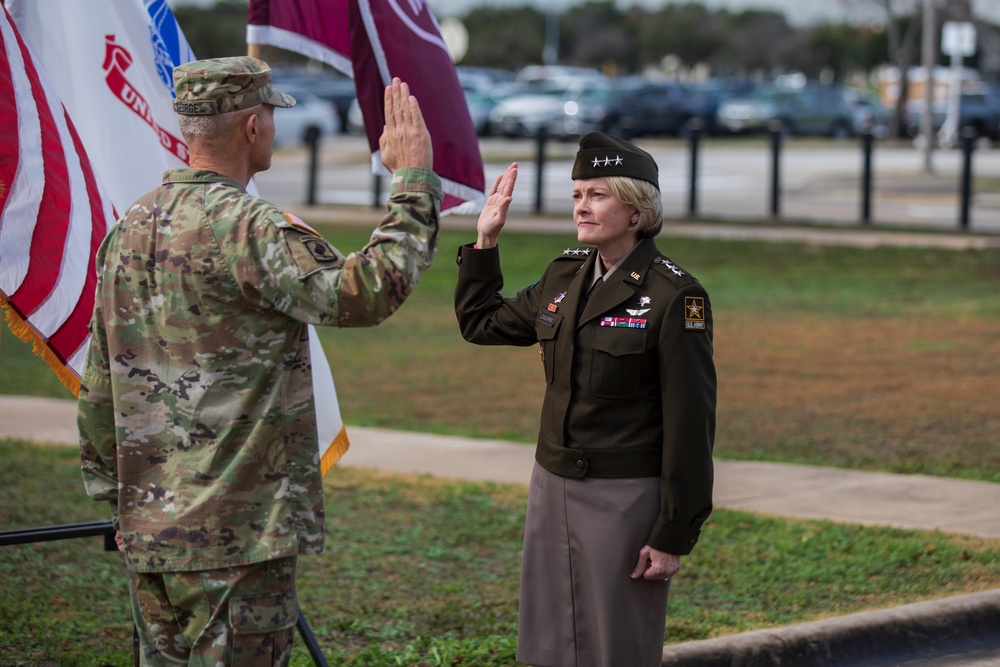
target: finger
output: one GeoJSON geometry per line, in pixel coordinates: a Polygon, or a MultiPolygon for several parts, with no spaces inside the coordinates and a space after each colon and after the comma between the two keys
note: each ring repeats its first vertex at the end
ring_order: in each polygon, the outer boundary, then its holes
{"type": "Polygon", "coordinates": [[[393,93],[393,86],[391,85],[385,87],[384,96],[384,106],[385,124],[388,131],[395,127],[395,105],[393,93]]]}
{"type": "Polygon", "coordinates": [[[650,562],[649,559],[645,553],[641,552],[637,563],[630,576],[633,579],[638,579],[644,575],[650,562]]]}
{"type": "Polygon", "coordinates": [[[507,173],[502,173],[496,177],[490,190],[489,196],[493,196],[499,192],[501,183],[505,177],[507,173]]]}
{"type": "Polygon", "coordinates": [[[410,96],[407,101],[409,102],[407,106],[409,113],[409,119],[411,124],[417,127],[422,128],[426,126],[418,100],[414,97],[410,96]]]}

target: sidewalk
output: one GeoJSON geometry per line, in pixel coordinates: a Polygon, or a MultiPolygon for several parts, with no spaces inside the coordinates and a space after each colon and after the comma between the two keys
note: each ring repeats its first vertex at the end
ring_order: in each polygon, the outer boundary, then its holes
{"type": "MultiPolygon", "coordinates": [[[[715,506],[797,518],[820,519],[923,530],[936,530],[1000,539],[1000,485],[919,475],[900,475],[775,463],[716,460],[715,506]]],[[[665,647],[663,665],[690,667],[744,667],[780,665],[837,666],[858,665],[874,656],[884,660],[865,664],[882,667],[897,664],[890,657],[914,657],[960,645],[995,648],[1000,644],[1000,588],[990,591],[815,622],[665,647]]],[[[351,447],[338,465],[483,481],[527,485],[533,463],[533,446],[516,443],[348,426],[351,447]]],[[[74,400],[0,395],[0,437],[26,439],[57,446],[74,446],[77,441],[74,400]]]]}
{"type": "MultiPolygon", "coordinates": [[[[922,530],[939,530],[1000,540],[1000,484],[917,475],[904,475],[764,462],[716,460],[715,506],[798,518],[821,519],[922,530]]],[[[496,440],[487,440],[348,426],[351,447],[339,465],[473,480],[528,485],[533,461],[533,446],[496,440]]],[[[70,400],[0,395],[0,437],[13,437],[65,445],[76,445],[75,402],[70,400]]]]}

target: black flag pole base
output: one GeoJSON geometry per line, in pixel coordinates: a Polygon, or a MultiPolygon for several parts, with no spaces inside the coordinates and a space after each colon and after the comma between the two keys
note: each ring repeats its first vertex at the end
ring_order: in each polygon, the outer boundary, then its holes
{"type": "MultiPolygon", "coordinates": [[[[0,531],[0,547],[57,540],[99,536],[104,537],[104,550],[109,551],[118,551],[115,539],[116,530],[110,520],[78,523],[0,531]]],[[[305,644],[316,667],[330,667],[304,615],[300,608],[297,623],[297,628],[305,644]]]]}

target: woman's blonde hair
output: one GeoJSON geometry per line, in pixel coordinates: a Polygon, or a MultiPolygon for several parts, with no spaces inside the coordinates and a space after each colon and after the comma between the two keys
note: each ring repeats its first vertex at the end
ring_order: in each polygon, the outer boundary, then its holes
{"type": "Polygon", "coordinates": [[[613,195],[624,204],[635,207],[638,211],[640,216],[636,228],[640,238],[650,238],[659,233],[662,227],[663,219],[663,210],[661,194],[658,188],[648,181],[622,176],[610,176],[605,178],[613,195]]]}

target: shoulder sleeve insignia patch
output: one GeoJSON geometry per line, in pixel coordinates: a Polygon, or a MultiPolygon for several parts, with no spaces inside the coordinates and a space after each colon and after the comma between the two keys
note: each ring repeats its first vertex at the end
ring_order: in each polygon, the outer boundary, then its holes
{"type": "Polygon", "coordinates": [[[686,296],[684,299],[684,311],[685,315],[684,324],[684,329],[690,331],[706,331],[705,308],[705,301],[704,297],[698,296],[686,296]]]}
{"type": "Polygon", "coordinates": [[[321,263],[329,263],[338,261],[340,257],[324,239],[320,238],[303,238],[301,242],[315,261],[321,263]]]}

